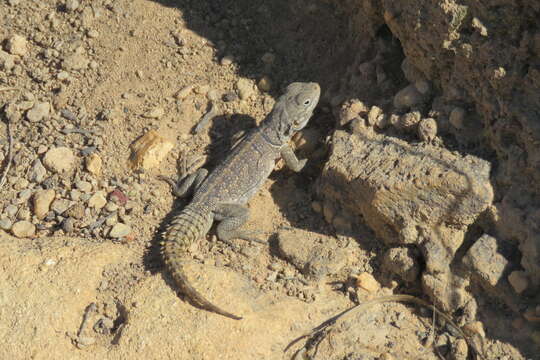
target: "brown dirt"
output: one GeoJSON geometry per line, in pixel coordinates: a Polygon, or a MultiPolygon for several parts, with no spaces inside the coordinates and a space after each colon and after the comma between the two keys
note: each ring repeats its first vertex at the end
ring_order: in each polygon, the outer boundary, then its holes
{"type": "MultiPolygon", "coordinates": [[[[372,294],[358,288],[355,279],[361,272],[380,273],[377,257],[383,246],[362,223],[351,234],[337,234],[317,210],[313,187],[326,158],[326,139],[337,122],[333,115],[343,101],[361,95],[364,102],[384,106],[408,82],[400,68],[403,57],[416,55],[404,42],[421,42],[401,35],[394,18],[384,24],[387,14],[372,1],[247,1],[85,0],[51,1],[9,0],[0,3],[0,42],[8,54],[13,35],[18,34],[28,41],[26,53],[13,56],[10,67],[0,57],[0,104],[6,104],[0,127],[0,141],[7,159],[6,119],[10,118],[15,143],[13,163],[0,199],[1,218],[14,222],[25,219],[37,226],[34,237],[19,239],[0,229],[0,342],[6,359],[284,359],[305,351],[307,358],[344,359],[466,359],[457,336],[440,324],[433,326],[431,312],[400,304],[381,304],[344,322],[320,339],[303,339],[285,351],[288,344],[326,320],[361,301],[405,289],[421,296],[416,286],[397,288],[394,282],[372,294]],[[212,233],[194,250],[196,260],[189,272],[194,284],[215,303],[246,318],[239,322],[197,309],[181,299],[166,275],[157,251],[160,227],[167,223],[173,208],[185,202],[174,199],[167,184],[157,178],[158,174],[176,178],[178,157],[206,155],[210,167],[217,163],[236,134],[257,124],[271,108],[275,96],[291,81],[319,81],[324,92],[321,105],[299,142],[300,157],[309,157],[308,167],[299,175],[284,168],[272,175],[261,192],[250,202],[251,216],[247,228],[267,233],[268,247],[237,241],[234,248],[217,241],[212,233]],[[160,166],[146,171],[134,171],[128,166],[129,145],[151,128],[176,145],[160,166]],[[66,226],[67,215],[52,211],[43,219],[36,219],[30,194],[41,188],[55,189],[57,199],[68,199],[71,205],[83,205],[83,216],[74,220],[72,228],[66,226]],[[278,233],[297,227],[289,236],[321,248],[316,277],[280,252],[278,233]],[[76,162],[68,173],[57,174],[49,170],[43,181],[31,180],[36,159],[55,146],[68,146],[76,155],[76,162]],[[130,199],[117,210],[88,208],[88,198],[100,190],[107,194],[118,188],[130,199]],[[217,94],[218,113],[207,130],[196,136],[190,131],[205,112],[211,94],[217,94]],[[375,68],[362,79],[357,66],[378,56],[388,81],[377,82],[375,68]],[[32,123],[24,115],[37,101],[51,104],[50,114],[32,123]],[[85,171],[85,159],[91,151],[103,159],[103,172],[99,177],[85,171]],[[121,240],[107,237],[115,222],[127,223],[133,231],[121,240]],[[239,79],[248,79],[253,85],[253,96],[238,100],[236,86],[239,79]],[[255,84],[266,75],[272,82],[270,92],[260,91],[255,84]],[[164,109],[164,115],[154,120],[144,115],[154,108],[164,109]],[[115,211],[110,220],[92,230],[87,226],[115,211]],[[75,192],[80,181],[89,182],[92,190],[75,192]],[[88,323],[81,331],[83,316],[93,302],[96,308],[88,313],[88,323]],[[182,99],[176,94],[188,85],[195,89],[182,99]],[[65,133],[65,129],[82,129],[87,133],[65,133]],[[10,204],[17,211],[8,215],[10,204]],[[342,256],[335,260],[336,247],[342,256]],[[14,115],[7,110],[14,103],[14,115]]],[[[485,340],[488,359],[531,359],[531,345],[514,339],[510,328],[493,336],[489,327],[485,340]]],[[[424,72],[437,85],[438,73],[434,65],[424,72]]],[[[494,159],[494,154],[487,145],[481,148],[494,159]]]]}

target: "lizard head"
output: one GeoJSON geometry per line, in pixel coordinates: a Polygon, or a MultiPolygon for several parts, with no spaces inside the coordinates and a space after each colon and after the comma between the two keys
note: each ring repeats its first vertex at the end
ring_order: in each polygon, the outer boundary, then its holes
{"type": "Polygon", "coordinates": [[[298,131],[304,128],[311,117],[320,97],[320,86],[316,83],[304,83],[296,82],[289,85],[286,90],[284,96],[286,99],[286,112],[287,112],[294,132],[298,131]]]}
{"type": "Polygon", "coordinates": [[[296,82],[288,85],[283,95],[277,101],[271,113],[267,118],[267,124],[275,131],[280,143],[285,143],[296,132],[304,128],[307,124],[319,100],[321,90],[319,85],[313,82],[307,83],[296,82]]]}

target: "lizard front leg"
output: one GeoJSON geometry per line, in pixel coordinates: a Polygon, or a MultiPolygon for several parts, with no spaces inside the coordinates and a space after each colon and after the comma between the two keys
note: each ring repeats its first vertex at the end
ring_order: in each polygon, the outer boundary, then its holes
{"type": "Polygon", "coordinates": [[[307,159],[305,159],[299,160],[296,156],[292,148],[287,144],[285,144],[281,149],[281,155],[284,160],[287,167],[296,172],[298,172],[302,170],[305,165],[307,161],[307,159]]]}
{"type": "Polygon", "coordinates": [[[265,244],[266,243],[256,237],[257,232],[252,232],[240,229],[240,227],[246,223],[249,217],[249,209],[245,206],[234,204],[223,204],[218,206],[214,211],[214,219],[220,222],[216,229],[219,240],[229,243],[233,239],[241,239],[265,244]]]}

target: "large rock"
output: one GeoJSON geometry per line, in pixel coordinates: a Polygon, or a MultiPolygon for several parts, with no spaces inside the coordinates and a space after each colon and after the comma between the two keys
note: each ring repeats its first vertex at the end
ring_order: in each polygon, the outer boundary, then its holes
{"type": "Polygon", "coordinates": [[[423,281],[426,290],[448,308],[446,285],[449,281],[449,266],[464,238],[465,231],[493,201],[493,190],[489,181],[490,163],[473,156],[462,156],[442,148],[409,144],[398,139],[372,133],[351,135],[343,131],[336,131],[333,137],[331,154],[317,185],[318,194],[323,200],[323,210],[326,220],[330,222],[337,216],[355,215],[362,218],[375,232],[378,237],[388,244],[415,244],[422,250],[426,263],[423,281]]]}

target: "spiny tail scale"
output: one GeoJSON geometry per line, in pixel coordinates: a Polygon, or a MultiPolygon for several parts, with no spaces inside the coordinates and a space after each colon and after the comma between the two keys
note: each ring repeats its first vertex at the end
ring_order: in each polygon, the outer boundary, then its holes
{"type": "Polygon", "coordinates": [[[204,211],[193,209],[188,205],[182,212],[175,216],[168,227],[163,234],[162,249],[162,255],[166,266],[180,290],[188,299],[196,305],[202,308],[239,321],[240,317],[223,310],[211,303],[205,298],[194,288],[189,283],[183,269],[185,263],[188,258],[189,248],[192,244],[207,233],[213,221],[213,217],[211,211],[204,211]]]}

